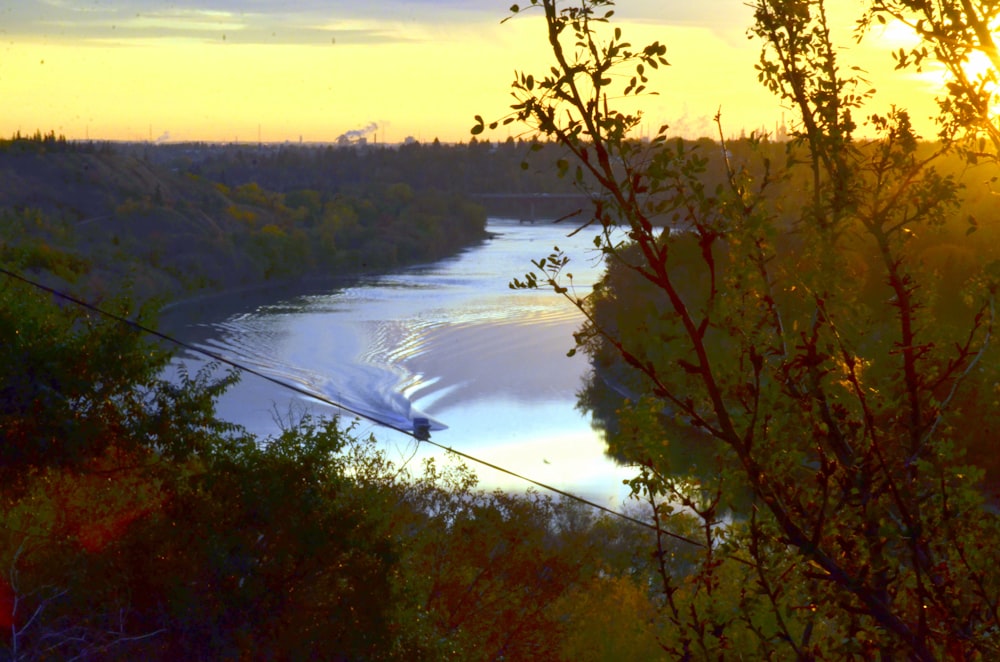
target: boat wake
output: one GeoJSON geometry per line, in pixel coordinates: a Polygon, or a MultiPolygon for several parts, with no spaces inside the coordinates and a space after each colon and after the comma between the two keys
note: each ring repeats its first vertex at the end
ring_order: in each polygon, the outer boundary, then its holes
{"type": "MultiPolygon", "coordinates": [[[[400,365],[392,365],[398,359],[382,349],[391,347],[395,341],[390,329],[376,334],[371,344],[358,342],[358,337],[347,338],[349,330],[345,329],[326,337],[338,340],[316,344],[311,356],[287,356],[288,349],[280,329],[274,323],[274,317],[264,318],[244,317],[214,324],[214,333],[205,341],[192,344],[197,348],[223,357],[279,382],[294,387],[296,397],[311,405],[331,409],[331,414],[359,417],[408,433],[414,429],[414,419],[426,419],[431,431],[448,429],[446,425],[414,407],[408,395],[423,382],[420,376],[411,374],[400,365]],[[357,354],[359,344],[377,348],[357,354]],[[325,370],[308,366],[325,366],[325,370]]],[[[174,361],[210,363],[205,356],[188,351],[174,361]]],[[[242,376],[241,382],[258,379],[251,374],[242,376]]]]}

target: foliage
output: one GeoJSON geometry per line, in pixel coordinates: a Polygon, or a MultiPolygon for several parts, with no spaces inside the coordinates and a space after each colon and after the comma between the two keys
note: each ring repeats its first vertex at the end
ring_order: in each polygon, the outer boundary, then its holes
{"type": "MultiPolygon", "coordinates": [[[[205,376],[189,378],[184,374],[176,387],[157,378],[169,355],[144,340],[133,328],[95,317],[77,308],[54,309],[52,303],[24,284],[6,278],[0,287],[0,351],[5,365],[17,367],[6,373],[0,389],[0,476],[6,490],[18,485],[34,471],[42,468],[78,465],[112,451],[131,452],[140,447],[154,448],[167,457],[181,459],[198,450],[211,432],[225,429],[214,419],[212,401],[232,380],[210,383],[205,376]]],[[[125,316],[131,312],[128,300],[107,303],[110,309],[125,316]]]]}
{"type": "MultiPolygon", "coordinates": [[[[960,140],[993,130],[981,102],[971,101],[961,79],[952,87],[937,145],[921,144],[903,108],[861,119],[868,88],[857,71],[841,69],[823,0],[758,0],[750,33],[762,43],[758,79],[799,113],[788,145],[776,147],[763,136],[750,137],[750,152],[737,159],[721,139],[724,180],[708,186],[703,146],[668,140],[665,126],[649,144],[630,138],[642,117],[616,109],[611,100],[644,93],[652,70],[667,64],[661,43],[635,48],[610,24],[613,2],[534,0],[522,10],[543,11],[554,62],[548,74],[517,74],[511,115],[489,126],[521,121],[573,154],[559,169],[585,187],[593,181],[594,214],[587,224],[608,263],[608,274],[588,297],[575,290],[568,257],[556,249],[512,287],[549,286],[588,316],[576,339],[594,360],[596,375],[631,397],[622,408],[618,450],[639,468],[632,490],[648,502],[658,526],[702,531],[690,566],[660,565],[662,647],[672,658],[716,658],[729,652],[763,658],[993,658],[998,652],[1000,581],[989,552],[998,541],[997,517],[984,503],[979,470],[962,461],[968,434],[991,407],[997,365],[991,344],[997,269],[982,264],[963,281],[960,306],[916,240],[954,227],[963,185],[937,165],[960,140]],[[670,447],[683,442],[705,447],[709,466],[687,467],[670,447]],[[949,299],[957,320],[934,317],[941,299],[949,299]],[[859,124],[875,137],[858,140],[859,124]]],[[[914,22],[953,74],[967,51],[942,45],[949,38],[988,52],[992,46],[977,27],[992,15],[983,3],[948,3],[938,23],[914,22]]],[[[921,11],[927,3],[877,3],[867,18],[921,11]]],[[[479,116],[473,134],[486,128],[479,116]]]]}
{"type": "Polygon", "coordinates": [[[480,197],[494,194],[575,193],[571,184],[560,179],[554,172],[555,163],[566,156],[562,147],[512,136],[496,143],[473,139],[467,144],[456,145],[409,143],[397,146],[278,146],[261,148],[244,146],[180,145],[158,147],[153,154],[165,164],[182,168],[235,189],[253,183],[263,188],[286,195],[286,205],[294,209],[298,204],[288,202],[288,196],[299,198],[299,191],[320,191],[326,198],[339,193],[369,191],[380,186],[404,184],[416,194],[433,191],[472,197],[489,208],[490,215],[498,215],[503,209],[501,198],[480,197]],[[526,161],[530,154],[532,165],[526,161]]]}
{"type": "Polygon", "coordinates": [[[6,205],[0,230],[0,256],[7,264],[91,298],[119,294],[127,288],[140,300],[181,295],[196,289],[257,285],[269,279],[307,276],[337,276],[366,269],[384,269],[444,257],[484,237],[484,209],[457,193],[408,189],[396,180],[385,180],[359,188],[327,182],[323,189],[302,188],[281,193],[252,180],[231,187],[157,164],[130,154],[97,152],[73,144],[73,149],[42,151],[0,148],[0,194],[6,205]]]}
{"type": "Polygon", "coordinates": [[[938,119],[942,137],[949,140],[957,138],[964,144],[966,153],[973,161],[982,156],[993,159],[1000,148],[1000,132],[995,115],[1000,56],[993,32],[1000,17],[1000,7],[990,1],[934,3],[909,0],[876,0],[859,21],[859,30],[868,30],[874,22],[885,24],[892,19],[909,27],[920,40],[920,44],[908,49],[900,48],[893,56],[898,70],[911,69],[922,72],[925,67],[939,67],[945,71],[947,84],[945,93],[937,98],[941,113],[938,119]],[[979,72],[974,64],[978,61],[985,64],[979,72]],[[992,151],[987,151],[986,142],[988,138],[992,151]]]}
{"type": "Polygon", "coordinates": [[[7,212],[0,215],[0,224],[3,228],[3,233],[0,237],[0,259],[9,266],[16,269],[48,272],[68,282],[76,282],[92,270],[92,263],[73,249],[76,239],[69,224],[49,217],[36,210],[24,210],[20,212],[7,212]]]}
{"type": "Polygon", "coordinates": [[[119,539],[103,557],[91,559],[100,572],[119,572],[116,583],[134,597],[128,622],[137,630],[164,629],[152,650],[166,659],[198,657],[312,657],[369,658],[385,647],[387,613],[393,603],[389,571],[395,564],[393,547],[385,529],[386,508],[373,499],[357,499],[341,452],[349,438],[335,425],[304,424],[262,444],[248,436],[217,445],[184,479],[165,492],[161,507],[119,539]]]}
{"type": "MultiPolygon", "coordinates": [[[[6,659],[439,659],[592,659],[583,627],[601,623],[622,597],[651,611],[649,533],[534,494],[482,493],[466,467],[428,462],[415,473],[393,463],[373,440],[336,421],[301,420],[273,438],[259,439],[214,418],[214,399],[233,379],[214,382],[202,374],[164,382],[159,376],[168,357],[129,328],[90,318],[71,307],[8,281],[0,297],[0,344],[9,367],[2,382],[4,474],[0,484],[0,654],[6,659]]],[[[633,650],[648,650],[649,639],[633,650]]]]}

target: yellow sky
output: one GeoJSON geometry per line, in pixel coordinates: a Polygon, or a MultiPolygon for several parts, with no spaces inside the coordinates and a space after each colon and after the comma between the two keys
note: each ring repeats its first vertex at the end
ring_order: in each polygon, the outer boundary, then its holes
{"type": "MultiPolygon", "coordinates": [[[[320,37],[303,41],[246,39],[230,15],[201,14],[193,28],[203,31],[151,36],[141,33],[142,22],[154,20],[136,13],[132,33],[116,25],[122,37],[106,30],[98,36],[9,34],[0,55],[0,98],[4,98],[0,135],[50,129],[72,138],[142,140],[153,139],[227,141],[275,141],[332,141],[345,132],[377,123],[380,142],[399,142],[411,135],[420,140],[465,141],[475,113],[491,119],[505,114],[514,69],[541,72],[548,67],[544,32],[539,19],[521,17],[500,26],[506,4],[498,4],[495,12],[452,24],[436,26],[431,22],[333,23],[321,26],[320,37]],[[366,40],[336,38],[381,24],[388,37],[366,40]]],[[[626,35],[636,44],[657,40],[666,44],[672,66],[655,76],[652,87],[660,93],[642,100],[651,129],[665,122],[687,136],[716,135],[710,120],[720,106],[728,135],[763,127],[772,130],[784,112],[773,97],[757,83],[753,65],[759,54],[759,44],[744,37],[750,11],[738,0],[717,0],[714,6],[729,11],[724,25],[687,19],[672,25],[668,4],[661,20],[645,16],[621,22],[626,35]]],[[[843,57],[869,70],[879,91],[878,103],[884,110],[891,102],[913,107],[919,128],[932,135],[932,125],[918,121],[934,112],[927,81],[894,72],[885,46],[900,46],[897,40],[858,48],[842,30],[843,57]]],[[[507,138],[506,128],[487,137],[507,138]]]]}

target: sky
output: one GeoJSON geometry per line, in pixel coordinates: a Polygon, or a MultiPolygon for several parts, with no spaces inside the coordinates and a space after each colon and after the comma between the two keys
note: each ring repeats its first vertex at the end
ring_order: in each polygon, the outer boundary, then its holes
{"type": "MultiPolygon", "coordinates": [[[[543,24],[537,15],[527,11],[501,25],[511,0],[0,0],[0,99],[0,136],[51,130],[72,139],[159,141],[330,142],[347,133],[388,144],[415,137],[417,141],[466,142],[476,113],[489,120],[504,117],[510,102],[510,84],[516,71],[543,73],[550,67],[543,24]]],[[[674,133],[691,137],[718,135],[711,119],[720,109],[726,136],[763,128],[769,130],[794,118],[755,79],[759,45],[745,36],[752,15],[744,0],[620,0],[615,20],[633,44],[664,43],[671,66],[657,73],[650,87],[659,93],[641,99],[647,131],[668,123],[674,133]]],[[[893,71],[888,51],[910,41],[904,30],[893,30],[859,47],[849,33],[858,0],[831,0],[845,61],[860,63],[871,75],[882,111],[892,103],[912,107],[918,129],[932,135],[933,81],[893,71]]],[[[496,140],[522,135],[515,126],[482,136],[496,140]]]]}

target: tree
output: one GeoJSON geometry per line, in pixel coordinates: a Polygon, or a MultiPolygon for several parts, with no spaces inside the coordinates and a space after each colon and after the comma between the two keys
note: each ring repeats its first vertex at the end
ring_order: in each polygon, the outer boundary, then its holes
{"type": "MultiPolygon", "coordinates": [[[[0,286],[0,358],[6,366],[17,366],[3,375],[0,386],[0,493],[15,489],[35,471],[47,467],[79,467],[110,452],[129,453],[154,451],[179,461],[203,448],[211,438],[229,428],[214,417],[214,398],[232,383],[232,378],[211,381],[206,374],[190,376],[183,372],[177,386],[158,378],[170,355],[147,341],[132,327],[91,314],[76,305],[57,306],[52,298],[23,283],[7,279],[0,286]]],[[[108,309],[127,316],[132,304],[123,299],[106,303],[108,309]]],[[[139,320],[149,320],[150,307],[138,314],[139,320]]]]}
{"type": "MultiPolygon", "coordinates": [[[[79,657],[173,659],[207,655],[376,657],[393,644],[384,627],[394,602],[390,582],[395,556],[386,524],[392,495],[358,488],[343,450],[354,437],[335,420],[319,425],[307,421],[273,439],[258,439],[215,417],[214,400],[235,378],[212,379],[210,370],[167,381],[160,375],[170,355],[127,324],[100,317],[9,279],[0,291],[0,351],[8,368],[0,382],[0,650],[0,655],[19,660],[79,657]]],[[[105,305],[117,311],[128,303],[112,302],[105,305]]]]}
{"type": "Polygon", "coordinates": [[[939,119],[942,137],[949,140],[957,136],[963,139],[971,154],[995,158],[1000,146],[1000,132],[994,108],[997,100],[998,73],[1000,69],[1000,54],[993,34],[1000,16],[1000,6],[993,2],[964,0],[936,3],[917,0],[876,0],[858,22],[866,31],[874,21],[884,25],[891,19],[910,27],[921,42],[908,50],[902,49],[893,54],[898,69],[912,68],[921,71],[926,67],[937,66],[945,71],[948,91],[937,99],[941,112],[939,119]],[[993,153],[985,153],[985,138],[990,141],[993,153]]]}
{"type": "MultiPolygon", "coordinates": [[[[721,185],[712,186],[706,147],[668,139],[665,126],[649,144],[630,138],[642,116],[617,110],[612,100],[645,93],[652,71],[667,64],[663,44],[635,48],[610,24],[613,2],[532,0],[528,9],[543,12],[554,66],[544,75],[517,74],[511,114],[489,126],[522,121],[573,156],[557,166],[581,184],[594,180],[594,215],[579,229],[592,228],[609,270],[590,296],[575,291],[568,257],[556,248],[512,287],[550,287],[587,315],[576,342],[630,399],[621,409],[628,457],[639,469],[632,489],[652,506],[652,517],[663,532],[660,548],[661,612],[671,631],[659,644],[676,658],[717,657],[734,646],[755,657],[921,659],[995,657],[1000,651],[1000,583],[992,553],[1000,535],[996,515],[984,505],[979,470],[962,462],[963,433],[990,405],[997,376],[990,345],[998,269],[984,265],[962,290],[964,320],[937,320],[931,314],[934,298],[957,295],[934,290],[934,280],[916,257],[912,237],[965,222],[958,214],[962,184],[937,167],[953,149],[995,129],[982,95],[961,79],[963,57],[971,48],[996,55],[984,27],[993,15],[989,2],[876,2],[861,24],[889,16],[909,17],[952,76],[937,143],[925,144],[915,133],[904,108],[860,119],[869,92],[858,71],[842,68],[823,0],[756,0],[750,33],[762,43],[758,78],[798,112],[790,144],[776,145],[756,134],[740,145],[749,150],[738,160],[720,132],[721,185]],[[670,564],[664,537],[677,526],[702,532],[691,564],[670,564]],[[710,467],[679,467],[666,450],[682,435],[710,449],[710,467]],[[631,374],[609,371],[608,366],[628,365],[631,374]],[[875,138],[859,138],[859,121],[875,138]]],[[[477,115],[474,135],[486,128],[477,115]]]]}
{"type": "Polygon", "coordinates": [[[163,505],[100,556],[89,561],[93,576],[114,576],[116,590],[134,596],[130,620],[134,630],[163,629],[163,634],[146,647],[149,656],[176,659],[208,655],[214,657],[370,659],[383,656],[393,643],[387,628],[388,615],[395,603],[390,579],[396,568],[396,551],[387,529],[392,504],[389,495],[360,488],[348,474],[352,470],[345,448],[359,442],[335,418],[321,423],[305,420],[274,438],[237,437],[219,445],[166,491],[163,505]]]}
{"type": "MultiPolygon", "coordinates": [[[[169,356],[129,326],[94,316],[75,306],[56,304],[55,299],[7,276],[0,290],[0,353],[7,368],[0,382],[0,635],[0,650],[17,660],[102,655],[162,634],[162,628],[132,628],[129,597],[116,580],[116,572],[95,572],[93,560],[108,552],[115,542],[162,507],[171,483],[233,427],[214,418],[214,399],[233,379],[213,380],[205,373],[191,377],[183,373],[174,385],[158,378],[169,356]]],[[[126,313],[127,301],[108,302],[110,308],[126,313]]]]}
{"type": "Polygon", "coordinates": [[[611,608],[621,592],[628,593],[633,604],[650,603],[644,580],[649,578],[646,548],[649,532],[624,522],[599,518],[576,502],[552,499],[532,492],[525,494],[480,491],[475,474],[453,457],[443,467],[428,459],[420,472],[411,473],[404,467],[397,467],[384,455],[360,444],[353,446],[348,461],[361,492],[386,495],[392,506],[390,530],[399,554],[394,580],[391,630],[395,636],[394,659],[592,659],[577,653],[591,642],[579,631],[603,620],[599,610],[611,608]],[[578,597],[591,586],[599,597],[585,602],[578,597]]]}

